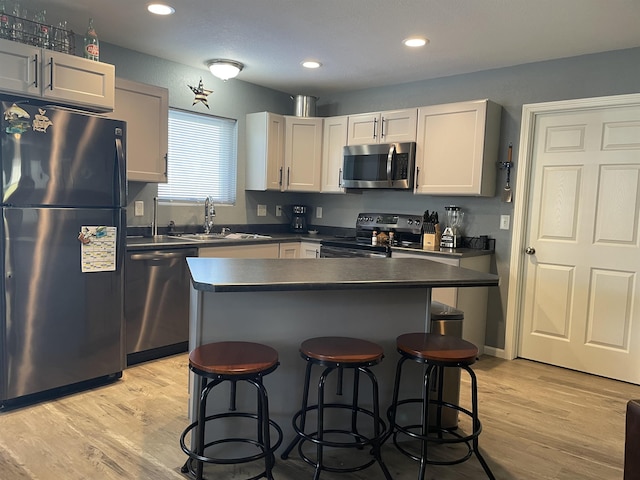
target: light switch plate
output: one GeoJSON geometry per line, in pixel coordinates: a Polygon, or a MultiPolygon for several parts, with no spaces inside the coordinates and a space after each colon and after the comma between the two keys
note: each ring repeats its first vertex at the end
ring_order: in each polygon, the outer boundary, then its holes
{"type": "Polygon", "coordinates": [[[267,207],[266,205],[258,204],[257,209],[257,216],[266,216],[267,214],[267,207]]]}
{"type": "Polygon", "coordinates": [[[276,217],[278,217],[282,216],[282,206],[280,205],[276,205],[275,209],[275,213],[276,217]]]}
{"type": "Polygon", "coordinates": [[[316,218],[321,219],[323,215],[323,211],[322,207],[316,207],[316,218]]]}
{"type": "Polygon", "coordinates": [[[501,215],[500,218],[500,229],[505,230],[509,230],[510,224],[510,216],[508,215],[501,215]]]}

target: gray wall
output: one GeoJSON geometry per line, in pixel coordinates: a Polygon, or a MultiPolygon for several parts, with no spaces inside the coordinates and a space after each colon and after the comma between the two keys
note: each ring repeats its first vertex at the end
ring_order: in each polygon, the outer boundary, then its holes
{"type": "MultiPolygon", "coordinates": [[[[323,206],[323,219],[311,219],[317,225],[353,227],[357,213],[365,211],[384,211],[406,213],[421,213],[426,209],[438,211],[444,218],[444,205],[457,204],[465,211],[466,234],[473,236],[484,234],[496,239],[496,252],[492,269],[501,276],[501,287],[491,290],[489,301],[486,344],[503,349],[509,266],[511,231],[499,230],[499,218],[501,214],[513,215],[513,204],[502,203],[499,196],[504,178],[502,171],[498,175],[497,198],[418,196],[405,192],[366,192],[362,194],[335,195],[319,194],[283,194],[271,192],[244,192],[244,117],[246,113],[260,111],[290,114],[294,110],[289,95],[249,84],[237,79],[224,83],[211,76],[206,69],[195,69],[110,46],[100,50],[104,61],[115,64],[117,75],[124,78],[167,87],[170,91],[170,106],[238,119],[238,204],[234,207],[218,208],[217,224],[272,223],[285,220],[274,217],[275,205],[299,203],[314,207],[323,206]],[[201,105],[191,106],[193,95],[186,85],[196,85],[200,77],[214,93],[209,98],[210,112],[201,105]],[[268,217],[256,217],[257,203],[268,205],[268,217]]],[[[321,97],[318,103],[318,115],[323,116],[339,115],[488,98],[503,106],[499,157],[496,161],[505,161],[508,143],[513,142],[515,164],[512,181],[514,186],[518,171],[518,150],[522,104],[640,92],[640,48],[624,50],[537,63],[381,88],[349,92],[321,97]]],[[[201,209],[161,208],[160,225],[174,219],[178,224],[201,222],[201,209]]],[[[132,183],[130,187],[130,201],[141,198],[149,201],[155,194],[155,186],[132,183]]],[[[138,224],[149,224],[150,217],[144,216],[138,224]]],[[[138,220],[130,212],[129,226],[138,220]]]]}

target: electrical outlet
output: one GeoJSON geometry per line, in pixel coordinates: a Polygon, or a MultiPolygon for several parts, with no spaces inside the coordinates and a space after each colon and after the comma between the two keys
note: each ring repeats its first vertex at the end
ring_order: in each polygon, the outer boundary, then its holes
{"type": "Polygon", "coordinates": [[[500,218],[500,229],[505,230],[509,230],[510,226],[510,216],[508,215],[501,215],[500,218]]]}
{"type": "Polygon", "coordinates": [[[267,207],[266,205],[258,204],[257,207],[257,216],[267,216],[267,207]]]}
{"type": "Polygon", "coordinates": [[[276,217],[278,217],[282,216],[282,206],[280,205],[276,205],[275,209],[275,213],[276,217]]]}
{"type": "Polygon", "coordinates": [[[316,207],[316,218],[321,219],[323,215],[322,207],[316,207]]]}
{"type": "Polygon", "coordinates": [[[144,202],[142,201],[135,201],[134,204],[134,216],[139,217],[144,215],[144,202]]]}

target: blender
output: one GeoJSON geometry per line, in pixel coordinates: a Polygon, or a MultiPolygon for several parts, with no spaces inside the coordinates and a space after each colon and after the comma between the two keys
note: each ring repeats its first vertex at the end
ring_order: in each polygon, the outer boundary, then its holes
{"type": "Polygon", "coordinates": [[[458,206],[453,205],[445,207],[447,215],[447,225],[442,234],[440,246],[442,248],[457,248],[461,246],[462,236],[462,223],[464,214],[458,206]]]}

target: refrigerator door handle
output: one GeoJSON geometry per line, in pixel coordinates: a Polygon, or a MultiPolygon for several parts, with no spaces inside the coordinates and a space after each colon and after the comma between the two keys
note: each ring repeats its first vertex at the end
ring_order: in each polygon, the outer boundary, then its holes
{"type": "Polygon", "coordinates": [[[117,163],[117,177],[116,188],[118,189],[117,196],[118,207],[126,207],[126,170],[123,143],[121,136],[117,136],[115,140],[116,145],[117,163]]]}

